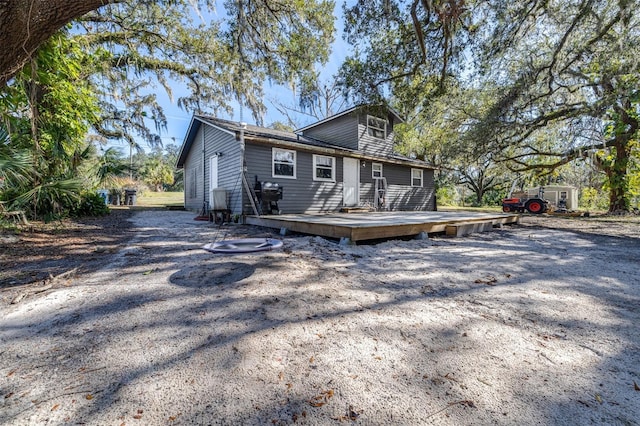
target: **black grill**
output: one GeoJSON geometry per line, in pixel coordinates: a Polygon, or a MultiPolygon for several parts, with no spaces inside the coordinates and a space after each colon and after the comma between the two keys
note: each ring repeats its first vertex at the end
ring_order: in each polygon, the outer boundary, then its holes
{"type": "Polygon", "coordinates": [[[277,201],[283,199],[283,188],[278,183],[268,182],[262,182],[262,201],[277,201]]]}
{"type": "Polygon", "coordinates": [[[259,182],[256,177],[254,188],[254,191],[261,204],[261,209],[263,214],[278,214],[280,213],[277,201],[283,199],[283,188],[280,184],[273,182],[259,182]]]}

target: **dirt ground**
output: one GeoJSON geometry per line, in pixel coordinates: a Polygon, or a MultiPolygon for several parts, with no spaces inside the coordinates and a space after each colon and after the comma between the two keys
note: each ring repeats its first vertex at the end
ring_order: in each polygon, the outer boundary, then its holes
{"type": "Polygon", "coordinates": [[[116,210],[106,218],[48,224],[0,234],[0,425],[64,424],[114,425],[141,424],[440,424],[640,424],[640,221],[636,218],[587,218],[523,217],[522,224],[460,238],[433,237],[427,240],[389,241],[373,245],[341,246],[316,236],[286,235],[282,251],[231,256],[215,255],[200,249],[204,244],[218,239],[250,236],[279,237],[270,230],[239,225],[221,226],[195,221],[191,212],[116,210]]]}

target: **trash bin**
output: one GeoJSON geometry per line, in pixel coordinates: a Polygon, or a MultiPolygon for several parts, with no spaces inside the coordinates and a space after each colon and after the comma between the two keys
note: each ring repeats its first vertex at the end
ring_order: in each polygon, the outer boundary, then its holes
{"type": "Polygon", "coordinates": [[[132,205],[130,206],[136,205],[136,198],[137,190],[132,190],[126,189],[125,192],[125,205],[132,205]]]}
{"type": "Polygon", "coordinates": [[[120,205],[121,193],[115,190],[111,190],[109,193],[109,199],[111,204],[116,206],[120,205]]]}
{"type": "Polygon", "coordinates": [[[110,204],[109,203],[109,191],[104,189],[101,189],[97,191],[98,195],[103,199],[106,205],[110,204]]]}

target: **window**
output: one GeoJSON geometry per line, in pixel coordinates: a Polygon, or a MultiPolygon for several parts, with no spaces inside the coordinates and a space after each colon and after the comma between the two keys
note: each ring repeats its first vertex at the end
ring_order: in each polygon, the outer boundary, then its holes
{"type": "Polygon", "coordinates": [[[314,173],[313,180],[318,181],[328,181],[335,182],[335,158],[326,156],[317,155],[313,155],[314,173]]]}
{"type": "Polygon", "coordinates": [[[197,171],[195,168],[190,170],[189,175],[188,173],[189,179],[188,191],[189,197],[187,198],[192,199],[197,198],[197,171]]]}
{"type": "Polygon", "coordinates": [[[272,177],[291,178],[296,179],[296,151],[276,148],[272,148],[272,160],[273,166],[272,173],[272,177]]]}
{"type": "Polygon", "coordinates": [[[413,169],[412,167],[411,172],[411,186],[414,187],[422,187],[423,185],[423,170],[421,169],[413,169]]]}
{"type": "Polygon", "coordinates": [[[387,121],[382,119],[377,118],[372,116],[367,116],[367,131],[368,135],[378,139],[386,139],[386,131],[387,121]]]}
{"type": "Polygon", "coordinates": [[[383,168],[381,163],[372,163],[372,178],[379,178],[383,177],[383,168]]]}

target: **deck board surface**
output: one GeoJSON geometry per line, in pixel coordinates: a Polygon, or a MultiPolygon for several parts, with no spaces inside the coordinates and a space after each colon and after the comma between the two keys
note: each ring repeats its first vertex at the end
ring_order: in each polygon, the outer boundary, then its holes
{"type": "Polygon", "coordinates": [[[469,212],[374,212],[352,213],[312,214],[294,214],[255,216],[250,216],[245,219],[248,224],[276,228],[284,228],[291,231],[333,238],[350,238],[353,242],[371,239],[388,238],[416,235],[422,232],[433,233],[444,232],[447,225],[466,222],[489,222],[494,225],[518,223],[519,216],[514,214],[469,212]]]}

